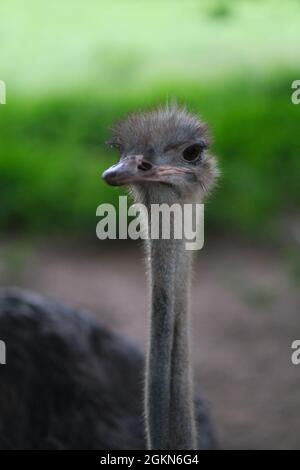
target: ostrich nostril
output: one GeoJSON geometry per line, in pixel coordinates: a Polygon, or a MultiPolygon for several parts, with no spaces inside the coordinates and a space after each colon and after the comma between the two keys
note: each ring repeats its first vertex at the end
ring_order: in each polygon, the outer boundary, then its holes
{"type": "Polygon", "coordinates": [[[140,170],[144,171],[148,171],[152,169],[152,164],[150,162],[143,160],[138,164],[137,168],[140,170]]]}

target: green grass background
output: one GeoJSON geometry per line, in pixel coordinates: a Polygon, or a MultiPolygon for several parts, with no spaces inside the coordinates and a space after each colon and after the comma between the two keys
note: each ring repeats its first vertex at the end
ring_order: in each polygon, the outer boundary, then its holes
{"type": "Polygon", "coordinates": [[[0,232],[94,234],[96,206],[102,202],[117,202],[119,191],[106,186],[100,179],[102,171],[117,159],[117,155],[104,146],[112,123],[130,111],[164,103],[174,98],[202,116],[211,123],[215,140],[213,151],[219,156],[222,174],[218,190],[210,202],[207,217],[209,229],[217,231],[229,230],[258,237],[273,230],[275,223],[286,213],[298,213],[300,198],[299,120],[300,107],[291,104],[291,82],[299,77],[300,1],[280,2],[276,0],[206,1],[98,1],[94,0],[49,2],[33,0],[2,0],[0,8],[0,78],[7,83],[7,104],[0,107],[0,232]]]}

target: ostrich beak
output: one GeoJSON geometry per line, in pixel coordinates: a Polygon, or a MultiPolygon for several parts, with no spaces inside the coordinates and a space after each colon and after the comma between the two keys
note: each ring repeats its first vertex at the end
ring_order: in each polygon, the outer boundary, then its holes
{"type": "Polygon", "coordinates": [[[109,168],[103,173],[102,178],[109,184],[113,186],[129,185],[131,184],[147,182],[167,182],[167,177],[170,176],[187,174],[192,172],[187,168],[163,165],[164,166],[156,166],[144,159],[143,155],[131,155],[122,159],[115,165],[109,168]]]}
{"type": "Polygon", "coordinates": [[[143,171],[147,171],[147,169],[151,169],[152,165],[149,163],[145,166],[145,170],[142,170],[143,166],[143,155],[132,155],[122,159],[115,165],[114,165],[109,168],[103,173],[102,178],[109,184],[114,186],[118,186],[122,185],[129,184],[135,181],[143,171]],[[149,168],[146,166],[149,165],[149,168]]]}

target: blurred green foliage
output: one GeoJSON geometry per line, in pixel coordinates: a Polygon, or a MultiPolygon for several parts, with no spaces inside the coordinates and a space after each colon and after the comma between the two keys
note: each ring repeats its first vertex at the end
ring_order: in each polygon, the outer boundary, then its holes
{"type": "Polygon", "coordinates": [[[136,92],[114,95],[90,93],[90,95],[77,93],[37,99],[11,101],[9,106],[1,108],[0,187],[1,202],[0,207],[1,229],[17,231],[56,232],[76,231],[80,234],[94,233],[96,221],[95,216],[96,207],[103,202],[117,203],[119,191],[104,184],[101,180],[101,172],[119,157],[105,146],[111,124],[130,111],[166,102],[166,89],[169,97],[175,97],[211,123],[215,141],[213,151],[219,156],[222,175],[217,192],[210,202],[207,214],[209,227],[255,233],[268,228],[268,224],[286,209],[298,209],[300,200],[299,109],[290,102],[291,82],[295,74],[291,73],[249,77],[201,85],[189,82],[156,86],[146,93],[136,92]]]}
{"type": "Polygon", "coordinates": [[[218,189],[210,201],[206,219],[209,227],[215,230],[239,231],[256,236],[267,232],[282,212],[298,211],[300,199],[299,118],[300,107],[291,104],[291,82],[298,78],[299,64],[300,2],[275,0],[186,0],[171,0],[144,2],[133,0],[102,0],[42,2],[38,0],[2,0],[0,6],[0,79],[7,82],[7,105],[0,107],[0,231],[47,233],[51,232],[95,235],[96,207],[103,202],[117,203],[119,191],[101,182],[101,172],[116,159],[117,155],[104,146],[112,123],[129,112],[154,106],[175,98],[212,124],[215,141],[213,151],[219,156],[222,173],[218,189]]]}

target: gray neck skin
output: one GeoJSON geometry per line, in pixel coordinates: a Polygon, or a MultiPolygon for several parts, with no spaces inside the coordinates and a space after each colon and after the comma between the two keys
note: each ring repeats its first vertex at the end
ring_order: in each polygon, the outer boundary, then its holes
{"type": "Polygon", "coordinates": [[[181,449],[185,450],[196,449],[196,429],[189,355],[188,334],[188,294],[190,263],[191,252],[185,250],[184,240],[150,240],[148,246],[150,260],[151,310],[151,319],[150,342],[147,360],[146,381],[146,415],[148,448],[156,450],[163,449],[181,449]]]}

